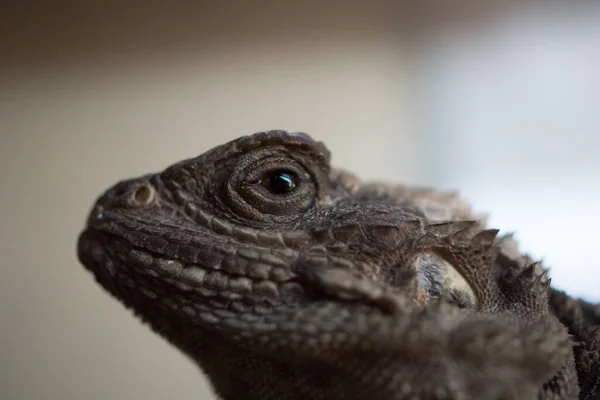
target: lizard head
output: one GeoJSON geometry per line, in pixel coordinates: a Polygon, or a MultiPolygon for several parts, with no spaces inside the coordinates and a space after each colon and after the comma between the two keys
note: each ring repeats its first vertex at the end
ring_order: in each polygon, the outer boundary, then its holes
{"type": "MultiPolygon", "coordinates": [[[[411,361],[429,363],[430,357],[420,356],[448,344],[452,358],[469,357],[473,351],[469,325],[446,338],[435,332],[450,332],[466,313],[458,308],[497,310],[500,303],[488,252],[497,230],[480,231],[482,223],[472,221],[471,211],[457,196],[424,189],[363,182],[350,173],[331,167],[328,149],[305,134],[271,131],[239,138],[193,158],[179,162],[161,172],[119,182],[99,197],[78,240],[78,257],[104,287],[162,335],[199,361],[223,396],[228,387],[238,385],[230,398],[251,387],[263,390],[251,369],[279,372],[290,356],[278,356],[282,350],[299,359],[311,356],[318,365],[331,362],[337,371],[345,368],[350,376],[368,364],[402,362],[390,349],[400,348],[411,361]],[[414,320],[432,304],[443,318],[414,320]],[[342,348],[353,353],[358,364],[346,364],[342,348]]],[[[493,366],[507,366],[504,373],[515,374],[516,359],[549,360],[544,352],[537,359],[527,352],[537,346],[526,344],[513,352],[489,350],[503,334],[505,328],[517,331],[521,327],[498,322],[483,340],[473,341],[480,353],[507,358],[489,363],[493,366]]],[[[319,371],[310,366],[276,373],[267,386],[281,384],[281,393],[287,393],[290,383],[280,377],[303,382],[310,376],[320,383],[319,371]]],[[[428,383],[432,373],[441,373],[434,361],[428,368],[413,368],[409,362],[399,377],[419,371],[428,383]]],[[[507,297],[505,304],[519,315],[528,315],[514,305],[525,297],[514,290],[519,280],[506,291],[517,295],[516,300],[507,297]]],[[[350,394],[366,372],[330,392],[350,394]]],[[[527,288],[538,287],[529,282],[535,271],[529,267],[520,276],[527,288]]],[[[534,381],[542,382],[556,370],[554,363],[538,375],[534,381]]],[[[543,306],[547,287],[541,284],[536,298],[543,306]]],[[[488,371],[491,379],[506,380],[504,375],[488,371]]],[[[451,372],[468,362],[453,361],[451,372]]],[[[475,370],[469,366],[463,376],[468,377],[475,370]]],[[[536,335],[522,335],[524,339],[538,340],[536,335]]],[[[318,385],[316,394],[329,390],[318,385]]],[[[482,326],[492,329],[488,319],[482,326]]],[[[479,393],[481,386],[470,388],[479,393]]]]}
{"type": "Polygon", "coordinates": [[[298,303],[310,301],[312,296],[331,295],[372,302],[375,288],[362,288],[352,279],[368,279],[409,295],[421,303],[444,295],[463,306],[476,304],[476,296],[467,281],[442,257],[418,248],[417,241],[427,234],[427,226],[435,219],[460,219],[469,214],[468,208],[452,196],[425,190],[378,184],[363,184],[354,175],[330,167],[330,154],[323,144],[302,133],[271,131],[240,138],[215,148],[198,157],[174,164],[162,172],[120,182],[105,192],[97,201],[88,219],[88,226],[79,238],[78,257],[105,288],[129,305],[144,312],[148,304],[193,316],[201,315],[213,321],[209,301],[240,309],[275,306],[280,303],[298,303]]]}

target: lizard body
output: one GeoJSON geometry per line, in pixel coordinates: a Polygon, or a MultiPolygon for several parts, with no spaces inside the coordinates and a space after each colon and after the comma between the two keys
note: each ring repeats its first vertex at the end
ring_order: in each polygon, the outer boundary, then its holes
{"type": "Polygon", "coordinates": [[[426,189],[362,182],[350,173],[331,167],[328,149],[305,134],[271,131],[239,138],[192,159],[182,161],[159,173],[119,182],[99,198],[77,243],[79,259],[95,276],[98,282],[155,330],[198,363],[222,399],[375,399],[597,399],[600,392],[600,312],[597,306],[581,302],[551,288],[543,267],[519,252],[511,236],[500,237],[457,196],[426,189]]]}

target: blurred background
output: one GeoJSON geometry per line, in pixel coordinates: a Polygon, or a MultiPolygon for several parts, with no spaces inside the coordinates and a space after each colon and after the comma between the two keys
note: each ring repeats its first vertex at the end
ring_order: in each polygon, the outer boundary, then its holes
{"type": "Polygon", "coordinates": [[[490,213],[490,225],[516,233],[522,248],[549,265],[555,286],[590,300],[600,301],[600,269],[595,254],[600,216],[600,157],[600,7],[591,2],[545,3],[458,1],[454,2],[332,1],[160,2],[3,2],[0,6],[0,247],[0,399],[143,399],[196,398],[215,399],[198,369],[100,289],[75,259],[75,241],[95,197],[117,180],[157,170],[238,136],[275,128],[306,132],[328,144],[336,165],[355,171],[361,177],[460,190],[477,211],[490,213]]]}

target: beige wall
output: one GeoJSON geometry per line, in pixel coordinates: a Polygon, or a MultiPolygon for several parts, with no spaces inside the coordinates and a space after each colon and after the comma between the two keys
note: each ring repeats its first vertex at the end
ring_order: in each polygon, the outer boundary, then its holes
{"type": "MultiPolygon", "coordinates": [[[[459,44],[469,46],[495,30],[493,22],[511,4],[462,0],[445,6],[435,1],[408,2],[343,0],[272,1],[190,2],[193,6],[154,1],[104,3],[96,9],[63,1],[0,5],[0,345],[0,399],[130,399],[211,398],[206,382],[196,367],[105,294],[75,259],[75,241],[95,197],[116,180],[160,169],[181,158],[191,157],[236,136],[274,128],[305,131],[329,144],[336,164],[356,171],[363,177],[423,183],[460,189],[483,212],[491,211],[494,226],[516,232],[524,247],[547,259],[557,286],[598,300],[589,254],[595,235],[582,232],[581,221],[592,230],[600,214],[591,212],[600,197],[595,139],[581,127],[582,112],[598,98],[573,91],[557,92],[556,88],[594,87],[597,75],[574,72],[581,80],[572,82],[559,57],[532,67],[532,75],[549,79],[539,87],[517,80],[514,88],[504,84],[511,70],[496,62],[481,68],[459,44]],[[542,112],[528,94],[557,99],[572,107],[557,107],[561,112],[542,112]],[[546,166],[538,176],[530,155],[558,166],[563,175],[546,166]],[[488,90],[485,82],[514,91],[516,99],[488,90]],[[488,116],[509,107],[524,111],[514,117],[503,111],[497,121],[488,116]],[[468,87],[483,89],[485,102],[469,96],[468,87]],[[556,127],[555,142],[548,141],[548,127],[556,127]],[[564,210],[576,198],[579,206],[564,210]],[[427,131],[427,138],[418,137],[417,131],[427,131]],[[418,101],[422,91],[430,97],[418,101]],[[487,75],[479,82],[476,72],[487,75]],[[554,152],[547,143],[558,143],[554,152]]],[[[479,48],[484,54],[497,54],[505,45],[484,40],[479,48]]],[[[569,45],[576,49],[593,36],[584,33],[582,40],[569,33],[569,45]]],[[[518,14],[525,32],[535,28],[531,21],[518,14]]],[[[506,34],[515,33],[511,21],[497,28],[506,34]]],[[[563,43],[550,33],[538,36],[552,43],[563,43]]],[[[597,120],[590,117],[589,132],[596,132],[597,120]]],[[[507,66],[520,65],[514,56],[506,58],[507,66]]],[[[539,16],[538,5],[530,7],[530,15],[539,16]]],[[[523,66],[532,59],[527,51],[523,66]]],[[[593,58],[594,51],[579,52],[593,58]]]]}
{"type": "Polygon", "coordinates": [[[0,334],[0,399],[139,399],[210,398],[206,383],[195,366],[151,332],[98,287],[75,259],[75,240],[95,196],[118,179],[160,169],[181,158],[193,156],[236,136],[273,128],[305,131],[329,143],[335,163],[355,170],[364,177],[419,181],[418,139],[412,135],[413,89],[409,83],[411,58],[398,39],[396,12],[387,2],[330,2],[327,6],[315,1],[301,7],[279,2],[258,6],[254,1],[233,7],[196,5],[193,9],[147,3],[94,10],[54,3],[50,6],[25,6],[5,12],[0,31],[0,236],[0,334]]]}

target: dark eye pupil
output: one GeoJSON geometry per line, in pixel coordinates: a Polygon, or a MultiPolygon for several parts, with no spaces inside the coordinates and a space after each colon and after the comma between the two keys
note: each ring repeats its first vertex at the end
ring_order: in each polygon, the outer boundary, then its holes
{"type": "Polygon", "coordinates": [[[268,178],[266,183],[267,189],[274,194],[281,195],[289,192],[296,188],[298,181],[298,175],[290,171],[274,171],[268,178]]]}

